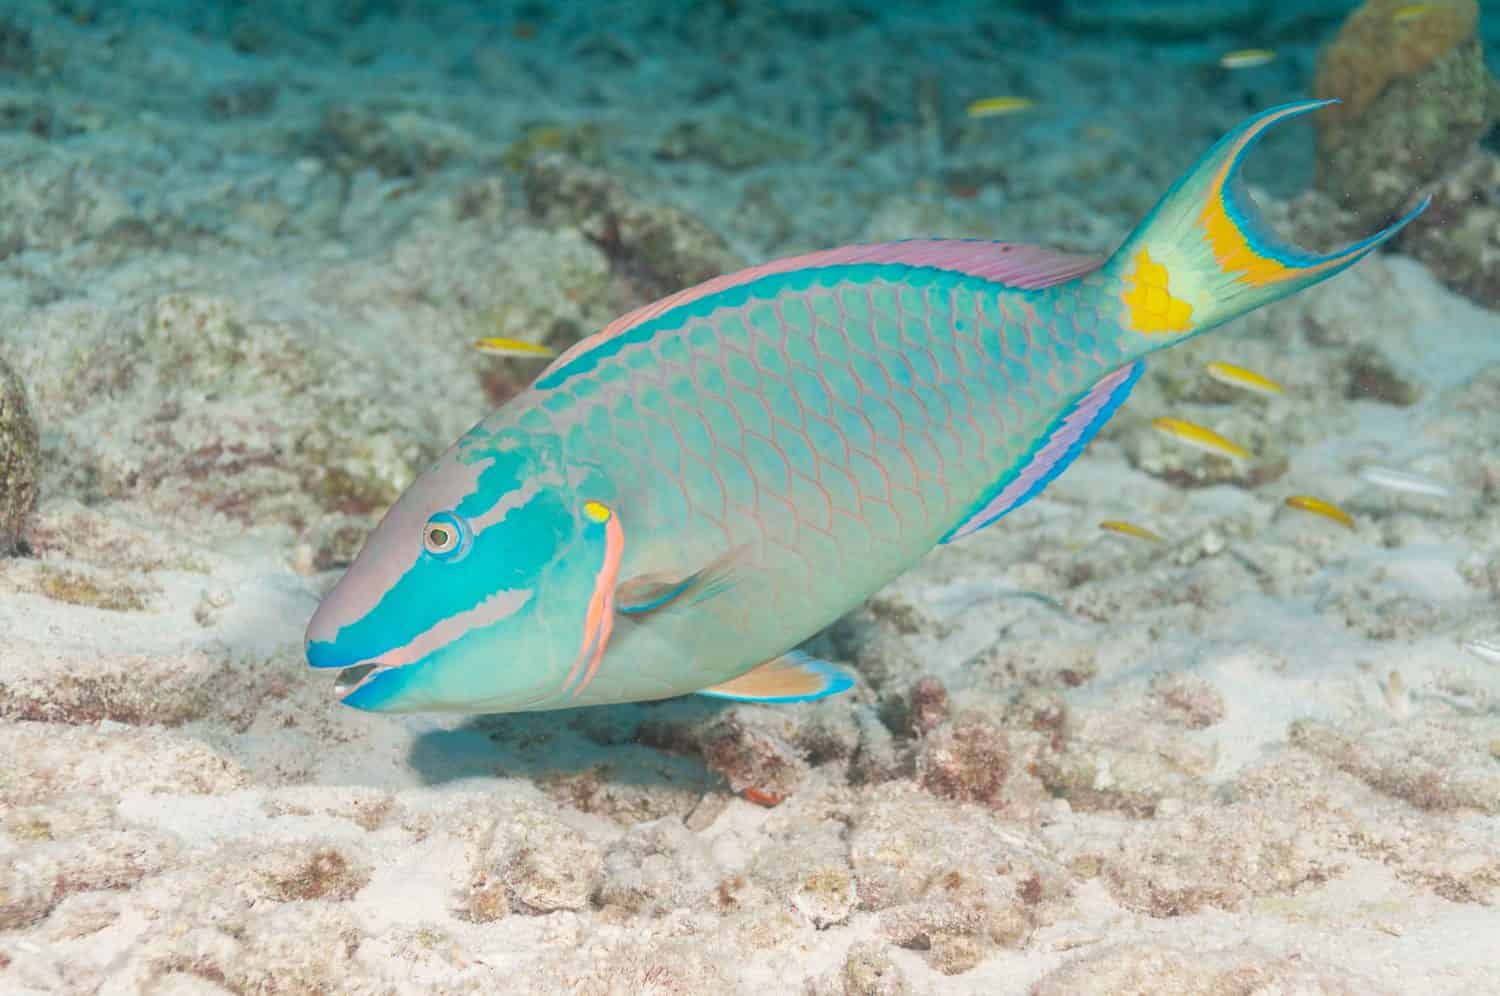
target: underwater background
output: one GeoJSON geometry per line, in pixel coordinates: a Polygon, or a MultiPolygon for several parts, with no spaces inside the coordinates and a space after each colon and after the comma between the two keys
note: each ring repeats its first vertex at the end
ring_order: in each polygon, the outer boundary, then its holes
{"type": "Polygon", "coordinates": [[[1500,993],[1500,135],[1499,16],[1470,0],[1150,0],[893,4],[738,0],[587,3],[6,0],[0,4],[0,993],[799,993],[1500,993]],[[778,707],[699,699],[505,716],[377,715],[344,708],[302,655],[306,621],[391,503],[453,440],[537,375],[539,362],[476,352],[474,340],[502,336],[561,350],[636,306],[746,264],[844,243],[941,236],[999,239],[1107,255],[1214,141],[1257,111],[1314,96],[1343,101],[1268,135],[1245,168],[1250,189],[1286,238],[1322,251],[1368,235],[1430,193],[1434,203],[1388,247],[1341,276],[1154,359],[1131,399],[1065,476],[1001,524],[935,552],[808,646],[859,674],[851,695],[778,707]]]}

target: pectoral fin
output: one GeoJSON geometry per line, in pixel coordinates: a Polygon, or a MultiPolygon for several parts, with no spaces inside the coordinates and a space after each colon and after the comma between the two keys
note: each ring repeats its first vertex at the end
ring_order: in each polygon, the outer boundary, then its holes
{"type": "Polygon", "coordinates": [[[620,613],[638,617],[669,608],[694,603],[730,590],[735,582],[734,574],[744,554],[744,547],[737,547],[701,568],[684,576],[671,576],[659,572],[639,575],[622,582],[616,591],[614,605],[620,613]]]}
{"type": "Polygon", "coordinates": [[[854,676],[838,666],[795,650],[768,661],[733,679],[703,690],[698,694],[731,700],[770,703],[782,703],[817,700],[847,691],[854,685],[854,676]]]}

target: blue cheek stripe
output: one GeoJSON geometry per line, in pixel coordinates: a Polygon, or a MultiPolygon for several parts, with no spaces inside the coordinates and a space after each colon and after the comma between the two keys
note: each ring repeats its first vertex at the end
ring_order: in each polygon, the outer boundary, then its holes
{"type": "MultiPolygon", "coordinates": [[[[491,529],[473,538],[464,556],[444,559],[425,554],[383,594],[376,606],[365,616],[339,630],[334,641],[314,641],[305,648],[311,668],[346,667],[406,645],[447,617],[476,607],[496,591],[530,587],[577,523],[574,509],[555,493],[543,491],[508,514],[505,529],[491,529]]],[[[479,493],[466,498],[458,510],[461,517],[477,506],[491,507],[508,489],[481,501],[479,493]]],[[[366,687],[383,686],[388,679],[381,679],[366,687]]]]}
{"type": "MultiPolygon", "coordinates": [[[[494,629],[512,624],[534,614],[538,602],[534,598],[515,613],[488,626],[470,630],[454,642],[440,648],[414,663],[383,672],[340,700],[341,704],[367,711],[379,711],[391,702],[405,697],[434,675],[447,658],[461,651],[467,641],[482,639],[494,629]]],[[[497,666],[504,666],[505,661],[496,661],[497,666]]]]}

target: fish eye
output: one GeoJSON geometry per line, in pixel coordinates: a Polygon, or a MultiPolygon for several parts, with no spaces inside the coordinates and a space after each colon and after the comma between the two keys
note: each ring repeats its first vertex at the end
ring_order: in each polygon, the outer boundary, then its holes
{"type": "Polygon", "coordinates": [[[590,521],[600,524],[607,522],[611,518],[612,512],[608,506],[600,502],[591,500],[584,503],[583,508],[583,513],[590,521]]]}
{"type": "Polygon", "coordinates": [[[466,534],[462,524],[458,518],[450,513],[443,512],[432,516],[423,527],[423,545],[426,552],[432,556],[445,559],[451,557],[462,549],[466,534]]]}

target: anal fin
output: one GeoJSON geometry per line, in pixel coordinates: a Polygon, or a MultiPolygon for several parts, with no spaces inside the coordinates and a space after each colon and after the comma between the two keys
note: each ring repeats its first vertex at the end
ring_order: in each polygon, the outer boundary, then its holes
{"type": "Polygon", "coordinates": [[[1075,400],[1038,439],[1030,452],[980,500],[960,524],[941,539],[945,543],[971,535],[1033,498],[1066,469],[1081,453],[1086,445],[1123,403],[1144,370],[1144,360],[1136,360],[1107,374],[1075,400]]]}
{"type": "Polygon", "coordinates": [[[799,651],[794,650],[766,662],[735,678],[703,690],[699,694],[738,701],[784,703],[817,700],[850,690],[854,683],[854,676],[844,669],[799,651]]]}

